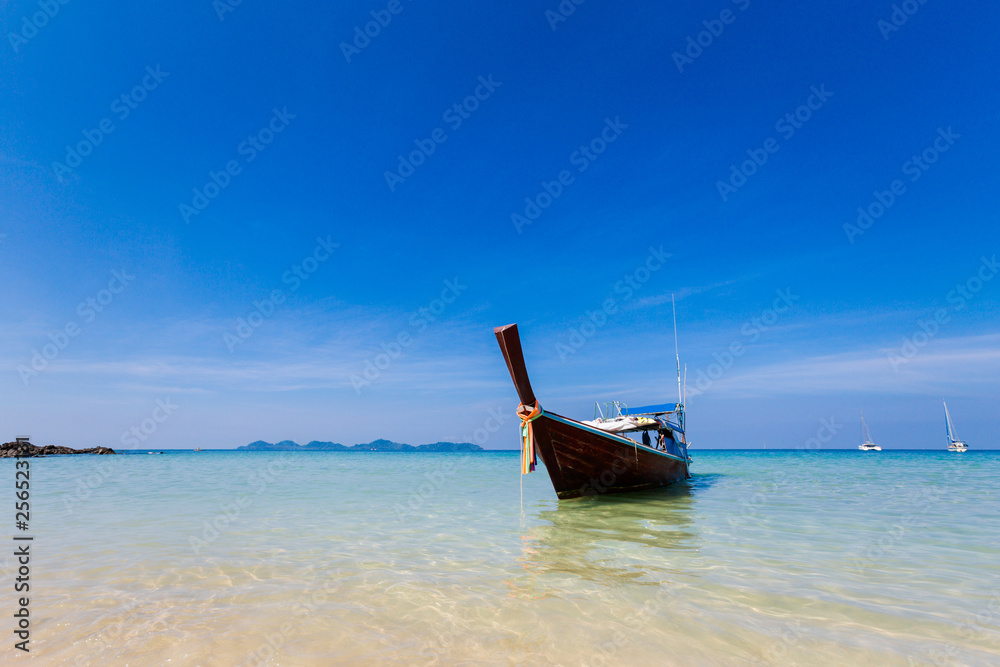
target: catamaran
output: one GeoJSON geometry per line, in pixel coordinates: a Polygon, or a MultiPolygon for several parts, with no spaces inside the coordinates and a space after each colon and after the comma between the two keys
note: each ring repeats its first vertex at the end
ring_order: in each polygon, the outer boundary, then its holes
{"type": "Polygon", "coordinates": [[[943,403],[946,417],[947,435],[948,446],[947,447],[948,451],[959,452],[966,452],[968,448],[967,444],[964,441],[957,439],[951,418],[945,401],[943,403]]]}
{"type": "Polygon", "coordinates": [[[526,474],[534,471],[537,462],[536,453],[541,456],[559,499],[653,489],[690,478],[689,467],[692,463],[685,434],[685,417],[678,360],[679,403],[630,408],[622,402],[610,402],[606,412],[596,407],[593,421],[578,421],[544,410],[534,394],[528,377],[516,323],[493,329],[520,400],[517,413],[521,421],[521,473],[526,474]]]}
{"type": "Polygon", "coordinates": [[[861,451],[881,451],[881,447],[872,441],[870,431],[863,415],[863,410],[861,413],[862,435],[862,444],[858,445],[861,451]]]}

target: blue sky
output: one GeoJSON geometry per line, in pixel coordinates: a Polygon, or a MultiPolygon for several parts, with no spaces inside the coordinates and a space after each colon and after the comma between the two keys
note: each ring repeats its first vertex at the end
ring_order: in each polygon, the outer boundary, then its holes
{"type": "Polygon", "coordinates": [[[332,440],[349,444],[385,437],[408,443],[474,439],[497,409],[505,423],[480,441],[488,448],[515,448],[515,395],[491,330],[518,321],[535,390],[547,410],[590,419],[594,400],[652,404],[676,397],[670,293],[676,293],[682,360],[687,364],[690,439],[701,447],[801,447],[832,419],[838,434],[823,447],[856,447],[860,408],[885,447],[943,447],[942,399],[947,399],[960,434],[976,449],[1000,447],[1000,283],[997,273],[1000,134],[996,36],[1000,9],[984,3],[791,2],[562,2],[501,3],[351,2],[281,6],[247,0],[233,7],[205,0],[156,4],[3,2],[0,149],[1,431],[68,446],[121,445],[122,433],[138,427],[148,447],[234,447],[257,439],[332,440]]]}

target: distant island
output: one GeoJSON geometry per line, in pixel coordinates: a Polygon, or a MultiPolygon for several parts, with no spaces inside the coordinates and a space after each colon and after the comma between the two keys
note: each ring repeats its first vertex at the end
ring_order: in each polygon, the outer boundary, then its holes
{"type": "Polygon", "coordinates": [[[473,452],[486,451],[481,447],[471,443],[462,443],[440,442],[415,446],[391,441],[384,439],[379,439],[372,442],[346,446],[342,444],[331,442],[312,441],[304,445],[289,440],[273,443],[258,441],[237,448],[237,451],[342,451],[353,452],[364,451],[387,452],[473,452]]]}

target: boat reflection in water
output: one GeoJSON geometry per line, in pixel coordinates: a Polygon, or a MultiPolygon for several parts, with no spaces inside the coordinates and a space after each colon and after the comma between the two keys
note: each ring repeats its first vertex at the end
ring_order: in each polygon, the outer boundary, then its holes
{"type": "Polygon", "coordinates": [[[699,551],[702,541],[694,520],[694,510],[697,491],[709,484],[714,475],[699,475],[692,480],[656,490],[617,495],[602,495],[580,500],[559,500],[556,509],[544,509],[527,517],[526,521],[539,523],[526,528],[522,534],[523,554],[518,560],[525,572],[514,581],[507,581],[511,596],[524,598],[563,597],[568,588],[592,589],[594,585],[616,588],[626,583],[657,587],[674,580],[681,569],[677,561],[680,554],[687,558],[699,551]],[[575,585],[566,578],[577,579],[575,585]]]}

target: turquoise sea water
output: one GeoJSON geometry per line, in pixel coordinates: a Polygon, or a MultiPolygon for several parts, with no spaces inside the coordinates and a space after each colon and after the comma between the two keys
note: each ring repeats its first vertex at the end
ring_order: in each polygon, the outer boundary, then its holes
{"type": "MultiPolygon", "coordinates": [[[[162,455],[31,459],[32,652],[17,656],[9,630],[0,656],[53,664],[304,665],[308,664],[741,665],[1000,665],[1000,453],[693,451],[695,479],[660,492],[558,502],[544,470],[520,478],[517,453],[456,454],[179,452],[162,455]]],[[[13,509],[14,461],[2,460],[0,473],[13,509]]],[[[8,583],[16,566],[9,554],[1,562],[8,583]]],[[[9,585],[4,607],[13,610],[14,594],[9,585]]]]}

